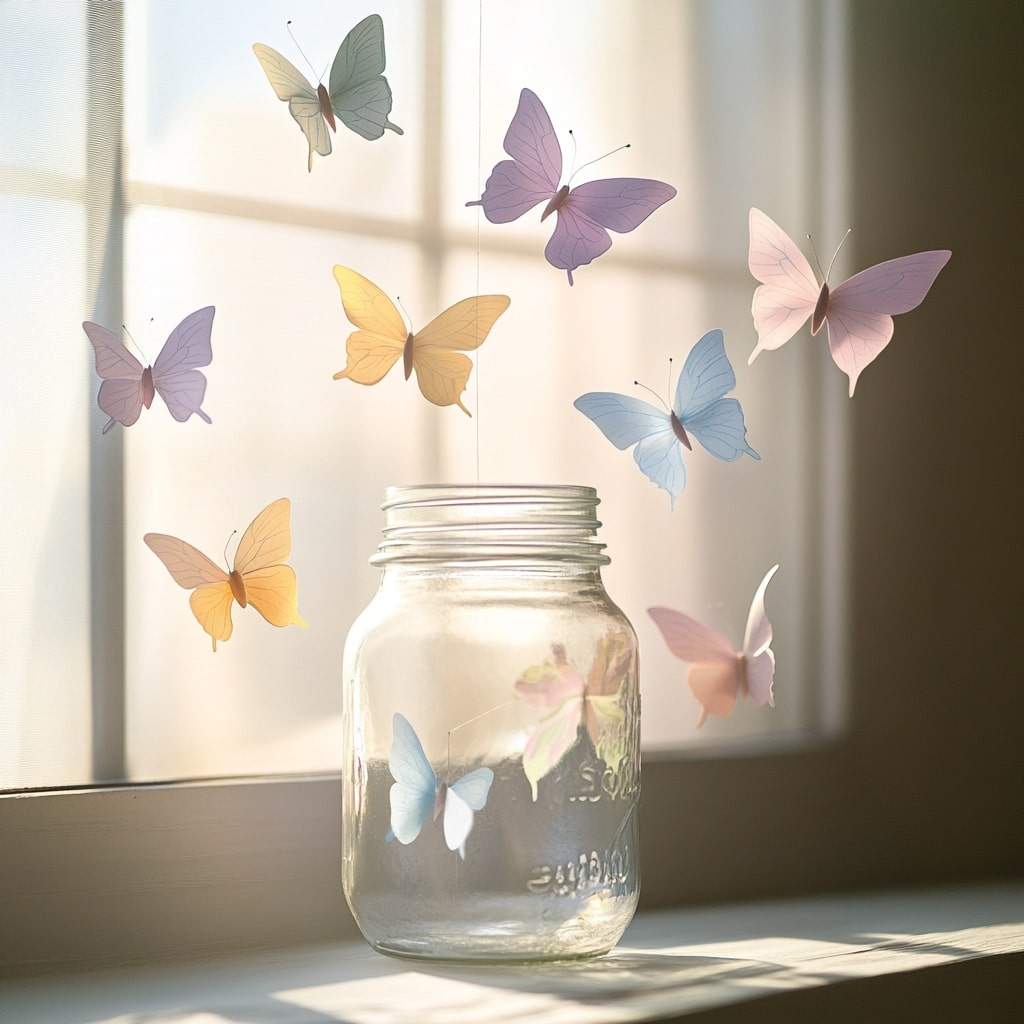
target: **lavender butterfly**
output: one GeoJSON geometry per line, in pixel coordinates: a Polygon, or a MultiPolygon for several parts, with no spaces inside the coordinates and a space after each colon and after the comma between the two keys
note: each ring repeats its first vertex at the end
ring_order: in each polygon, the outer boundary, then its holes
{"type": "Polygon", "coordinates": [[[137,422],[143,407],[150,408],[155,392],[161,396],[173,417],[182,423],[195,413],[208,423],[213,422],[201,407],[207,384],[206,378],[197,368],[212,363],[211,336],[215,307],[209,305],[189,315],[172,331],[153,365],[145,367],[128,351],[117,334],[95,323],[84,322],[83,327],[95,350],[96,370],[103,379],[98,396],[98,405],[110,418],[101,431],[105,434],[118,422],[127,427],[137,422]]]}
{"type": "Polygon", "coordinates": [[[678,380],[673,409],[661,409],[644,400],[620,394],[603,392],[583,394],[573,404],[594,423],[620,451],[634,445],[634,459],[641,470],[651,481],[669,494],[672,504],[685,487],[686,473],[681,447],[692,450],[691,433],[709,453],[721,460],[733,462],[745,454],[756,460],[761,458],[746,442],[746,430],[741,405],[736,399],[723,397],[736,386],[735,374],[725,352],[723,332],[716,329],[706,333],[688,354],[678,380]]]}
{"type": "Polygon", "coordinates": [[[517,110],[504,139],[504,150],[514,159],[498,162],[488,179],[481,199],[465,204],[482,206],[485,215],[491,223],[506,223],[516,220],[542,201],[547,202],[541,220],[556,212],[556,227],[544,253],[550,265],[567,271],[570,286],[573,282],[573,270],[591,262],[610,248],[612,242],[607,229],[622,233],[636,229],[652,212],[677,194],[675,188],[657,180],[634,178],[612,178],[589,182],[570,189],[569,184],[561,185],[562,154],[550,117],[538,97],[529,89],[522,90],[517,110]]]}

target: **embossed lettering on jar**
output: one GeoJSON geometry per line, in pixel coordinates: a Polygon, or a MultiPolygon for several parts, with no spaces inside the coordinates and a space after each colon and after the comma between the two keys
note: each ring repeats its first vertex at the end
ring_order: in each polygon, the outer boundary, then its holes
{"type": "Polygon", "coordinates": [[[633,916],[638,896],[639,703],[637,643],[633,628],[604,590],[600,568],[609,561],[597,536],[597,492],[585,486],[464,486],[391,487],[385,496],[383,539],[371,562],[381,568],[380,590],[350,630],[344,657],[345,719],[343,878],[346,897],[365,938],[380,952],[409,957],[457,960],[522,961],[593,957],[611,949],[633,916]]]}

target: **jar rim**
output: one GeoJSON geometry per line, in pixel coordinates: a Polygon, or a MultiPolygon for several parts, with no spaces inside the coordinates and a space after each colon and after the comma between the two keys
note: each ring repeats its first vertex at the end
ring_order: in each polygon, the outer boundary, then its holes
{"type": "Polygon", "coordinates": [[[558,499],[600,503],[596,488],[586,485],[569,484],[491,483],[429,483],[431,484],[390,485],[385,488],[381,509],[386,510],[397,505],[412,503],[446,503],[450,501],[481,500],[533,500],[546,497],[558,499]]]}

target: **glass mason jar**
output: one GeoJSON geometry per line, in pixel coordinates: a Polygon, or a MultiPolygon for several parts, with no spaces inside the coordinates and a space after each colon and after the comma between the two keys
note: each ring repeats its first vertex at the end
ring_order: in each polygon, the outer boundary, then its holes
{"type": "Polygon", "coordinates": [[[604,591],[600,568],[609,561],[597,536],[596,491],[580,486],[445,485],[388,488],[385,500],[383,537],[371,563],[382,568],[379,591],[349,631],[344,657],[343,884],[348,903],[367,941],[380,952],[415,958],[494,961],[548,960],[597,956],[614,946],[634,914],[638,896],[639,707],[637,642],[632,626],[604,591]]]}

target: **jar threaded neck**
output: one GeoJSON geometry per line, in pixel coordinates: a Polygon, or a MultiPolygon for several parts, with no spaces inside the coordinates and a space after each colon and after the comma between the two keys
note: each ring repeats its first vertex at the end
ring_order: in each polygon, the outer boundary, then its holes
{"type": "Polygon", "coordinates": [[[375,566],[398,562],[513,562],[526,560],[561,561],[588,566],[607,565],[610,560],[603,552],[605,545],[595,537],[600,524],[595,512],[600,500],[594,487],[572,485],[465,484],[461,485],[418,485],[387,488],[382,506],[385,519],[380,545],[369,561],[375,566]]]}

